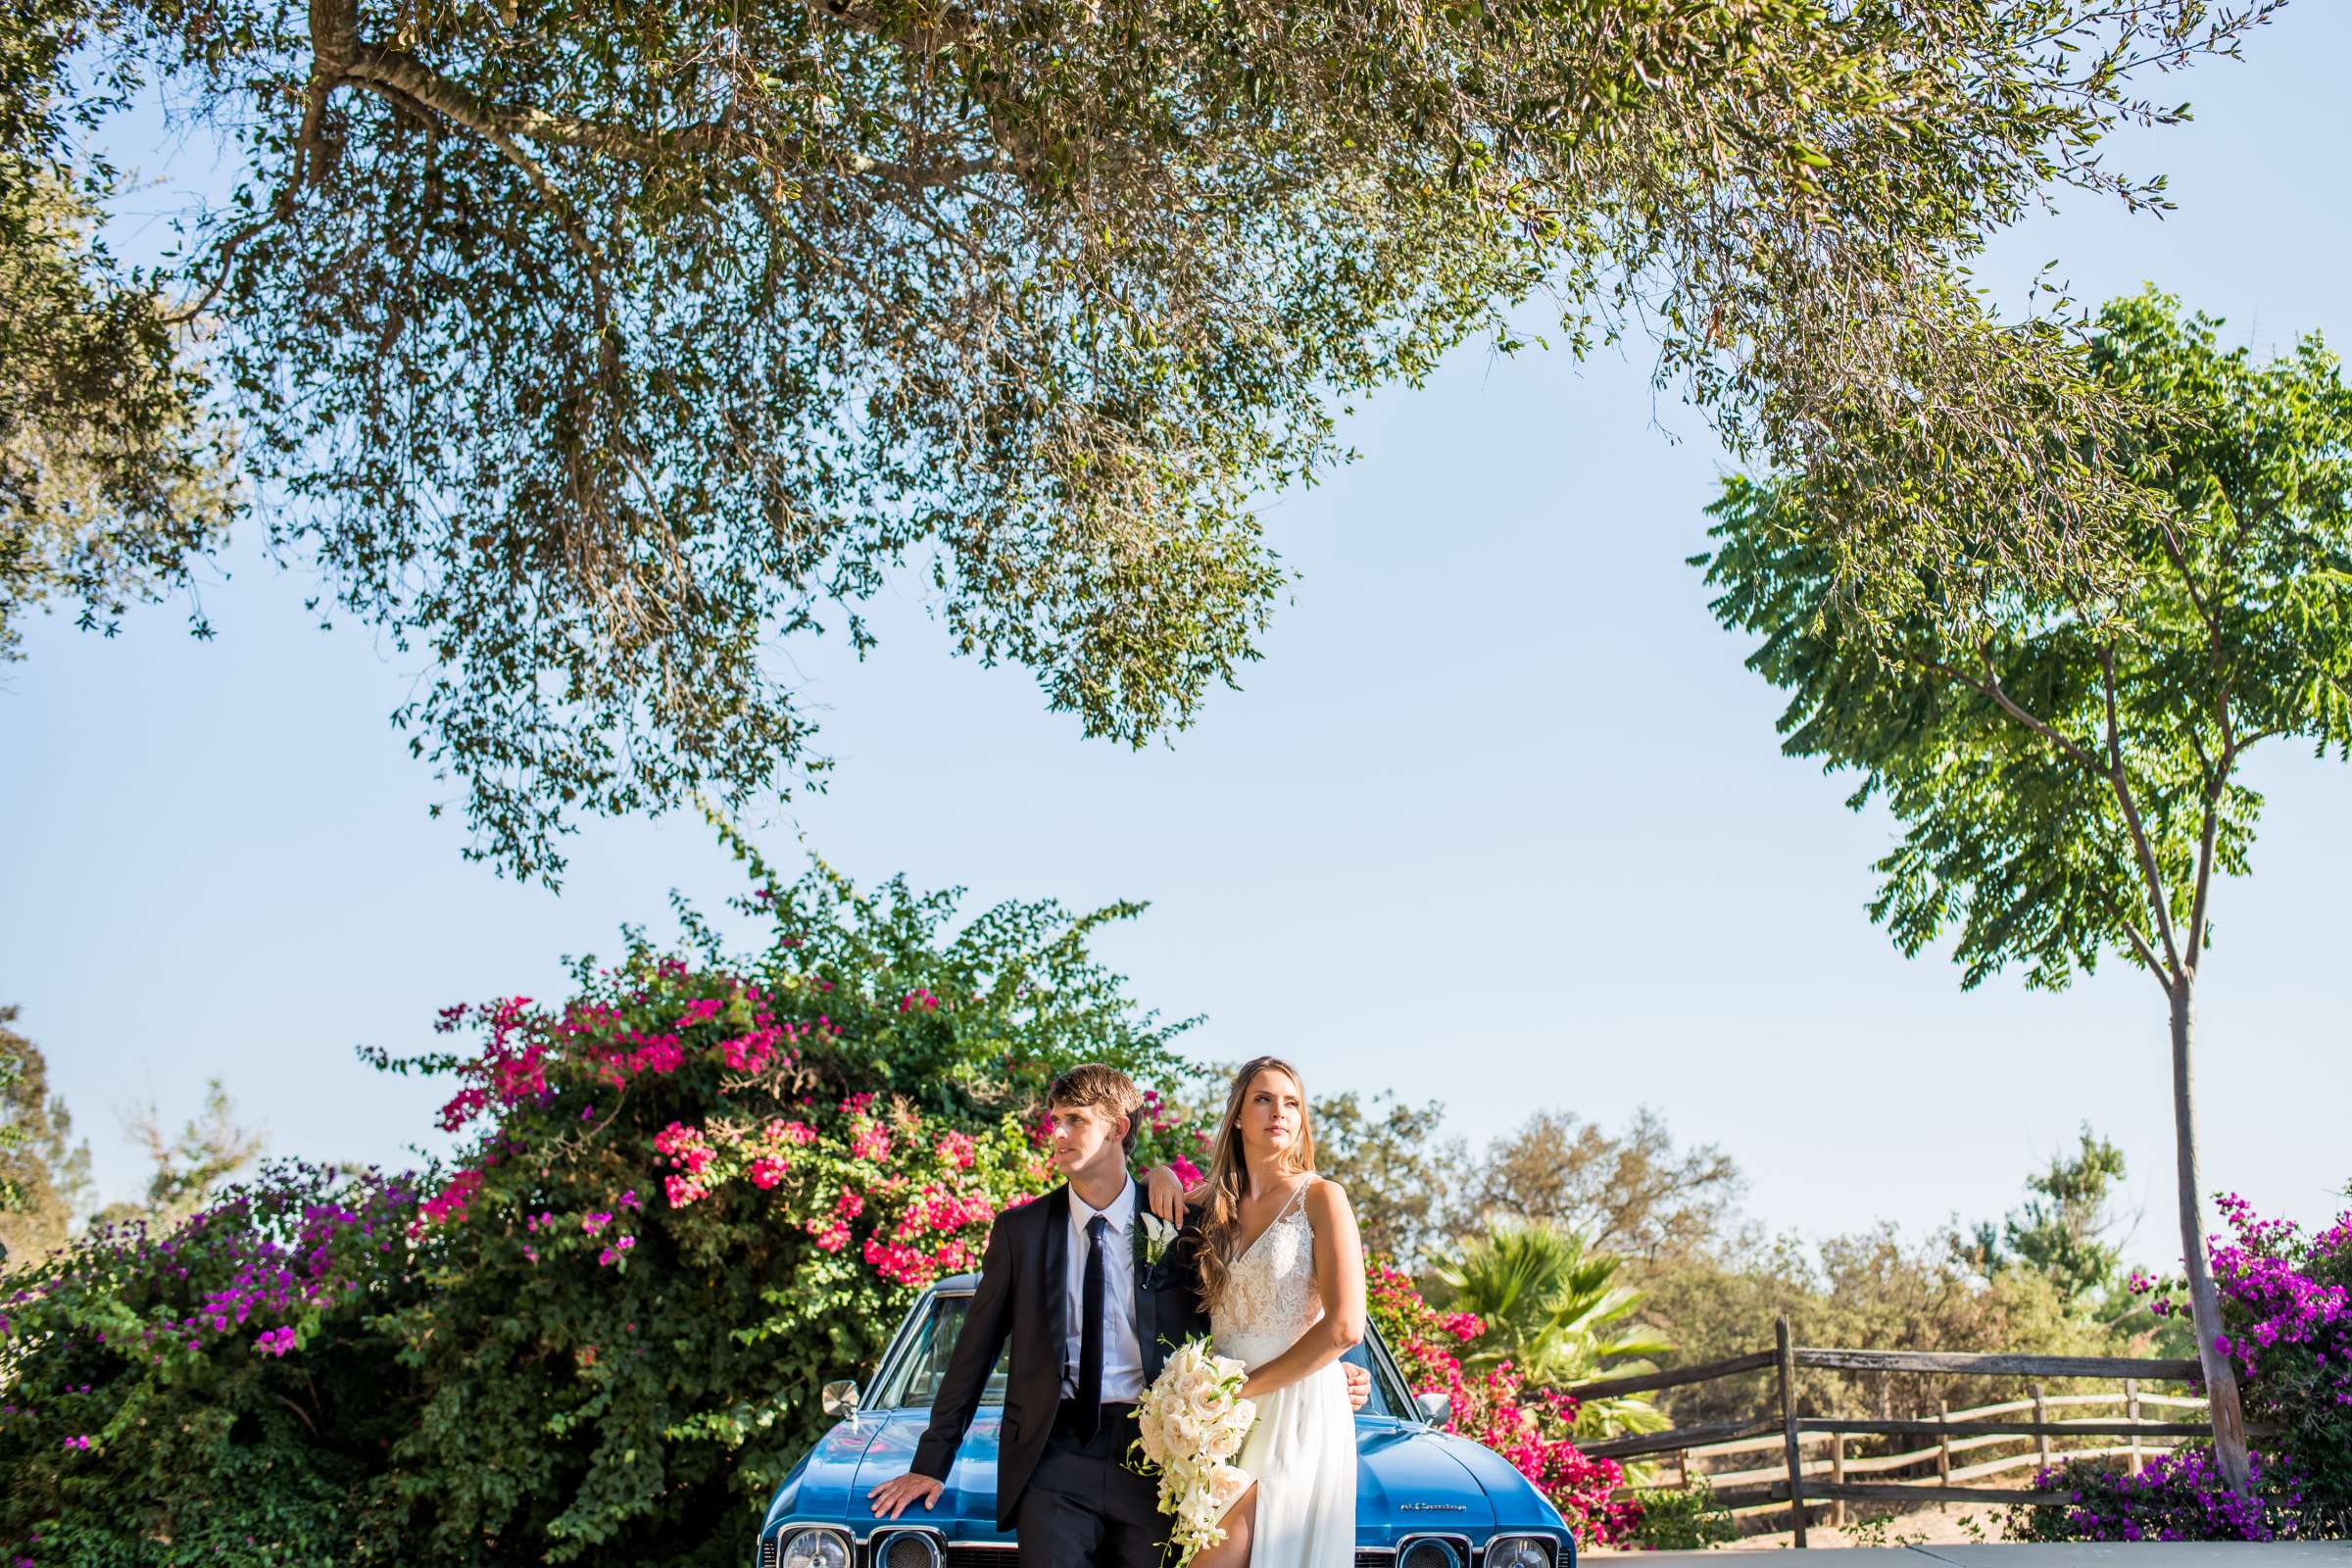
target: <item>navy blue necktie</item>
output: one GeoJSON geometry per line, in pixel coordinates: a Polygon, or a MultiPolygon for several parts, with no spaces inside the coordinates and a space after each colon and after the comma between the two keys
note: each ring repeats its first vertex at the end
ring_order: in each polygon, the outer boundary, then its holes
{"type": "Polygon", "coordinates": [[[1078,1419],[1083,1436],[1091,1440],[1100,1430],[1103,1356],[1104,1277],[1102,1240],[1108,1221],[1099,1213],[1087,1221],[1088,1247],[1083,1272],[1081,1344],[1077,1395],[1078,1419]]]}

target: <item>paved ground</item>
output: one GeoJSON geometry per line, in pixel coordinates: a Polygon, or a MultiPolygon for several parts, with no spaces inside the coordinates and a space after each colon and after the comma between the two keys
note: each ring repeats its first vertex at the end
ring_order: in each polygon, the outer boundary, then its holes
{"type": "MultiPolygon", "coordinates": [[[[2352,1543],[2245,1544],[2241,1543],[2049,1544],[1984,1544],[1940,1543],[1900,1547],[1823,1548],[1832,1553],[1824,1568],[1845,1568],[1865,1557],[1887,1568],[1927,1568],[1938,1562],[1963,1568],[2352,1568],[2352,1543]]],[[[1580,1561],[1623,1560],[1649,1563],[1722,1563],[1728,1554],[1722,1551],[1580,1554],[1580,1561]]]]}

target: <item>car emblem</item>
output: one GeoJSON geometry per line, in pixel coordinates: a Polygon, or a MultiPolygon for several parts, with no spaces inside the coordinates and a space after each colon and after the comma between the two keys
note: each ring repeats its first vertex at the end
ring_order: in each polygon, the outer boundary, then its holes
{"type": "Polygon", "coordinates": [[[1466,1511],[1466,1504],[1414,1501],[1407,1501],[1399,1504],[1400,1510],[1413,1511],[1466,1511]]]}

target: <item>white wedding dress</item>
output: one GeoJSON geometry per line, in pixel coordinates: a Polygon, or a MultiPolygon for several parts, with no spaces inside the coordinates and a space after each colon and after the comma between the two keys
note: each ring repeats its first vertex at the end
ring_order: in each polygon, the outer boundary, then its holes
{"type": "MultiPolygon", "coordinates": [[[[1357,1471],[1354,1422],[1342,1366],[1335,1361],[1297,1383],[1256,1399],[1257,1419],[1235,1461],[1258,1485],[1250,1568],[1351,1568],[1354,1561],[1357,1471]]],[[[1253,1369],[1285,1352],[1324,1313],[1314,1288],[1313,1232],[1302,1202],[1309,1178],[1278,1216],[1231,1265],[1223,1299],[1210,1314],[1214,1348],[1253,1369]]]]}

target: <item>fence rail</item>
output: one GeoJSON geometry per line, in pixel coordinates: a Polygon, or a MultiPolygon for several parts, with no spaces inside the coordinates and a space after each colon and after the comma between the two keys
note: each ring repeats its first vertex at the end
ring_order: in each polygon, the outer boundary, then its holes
{"type": "Polygon", "coordinates": [[[1841,1523],[1845,1501],[2034,1503],[2064,1500],[2064,1494],[1959,1484],[2067,1457],[2124,1456],[2136,1474],[2145,1455],[2211,1430],[2197,1421],[2142,1419],[2142,1407],[2203,1410],[2204,1398],[2141,1391],[2139,1382],[2188,1382],[2199,1370],[2194,1360],[1961,1352],[1894,1351],[1794,1346],[1785,1317],[1777,1320],[1775,1348],[1668,1371],[1586,1382],[1563,1391],[1581,1400],[1683,1387],[1772,1369],[1778,1408],[1750,1419],[1713,1422],[1613,1439],[1582,1446],[1589,1456],[1622,1458],[1674,1454],[1686,1483],[1691,1459],[1779,1450],[1780,1462],[1756,1468],[1700,1473],[1735,1517],[1785,1511],[1791,1513],[1796,1546],[1807,1546],[1807,1510],[1826,1503],[1841,1523]],[[1800,1416],[1795,1411],[1795,1372],[1801,1368],[1932,1375],[2115,1379],[2123,1391],[2050,1395],[2034,1385],[2029,1396],[1910,1420],[1800,1416]],[[1934,1438],[1931,1446],[1891,1453],[1847,1455],[1848,1438],[1934,1438]],[[2032,1448],[1956,1467],[1955,1455],[2029,1439],[2032,1448]],[[2052,1409],[2122,1403],[2124,1418],[2052,1418],[2052,1409]],[[1848,1476],[1880,1476],[1933,1464],[1934,1479],[1855,1481],[1848,1476]],[[2129,1438],[2126,1444],[2055,1449],[2054,1439],[2129,1438]],[[1808,1459],[1808,1446],[1828,1450],[1808,1459]]]}

